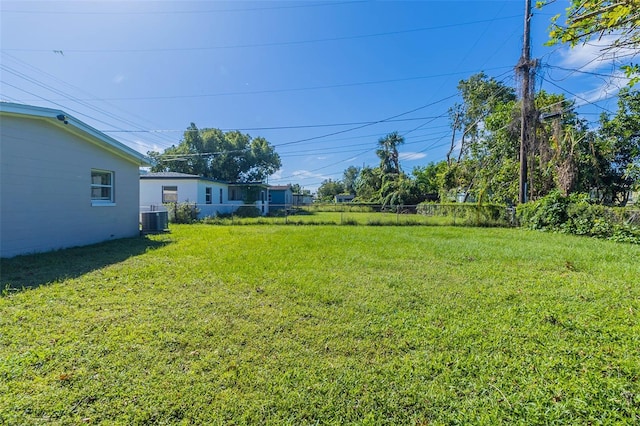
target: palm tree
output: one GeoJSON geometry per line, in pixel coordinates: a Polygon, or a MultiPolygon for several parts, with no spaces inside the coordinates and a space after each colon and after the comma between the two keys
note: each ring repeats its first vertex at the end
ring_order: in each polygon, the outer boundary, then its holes
{"type": "Polygon", "coordinates": [[[404,138],[397,133],[397,131],[389,134],[383,138],[380,138],[378,142],[379,149],[376,150],[376,154],[381,160],[381,169],[384,174],[400,174],[399,156],[397,147],[404,143],[404,138]]]}

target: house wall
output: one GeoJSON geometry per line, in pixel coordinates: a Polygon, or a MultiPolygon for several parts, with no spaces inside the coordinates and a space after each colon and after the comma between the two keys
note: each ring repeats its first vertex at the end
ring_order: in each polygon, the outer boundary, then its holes
{"type": "Polygon", "coordinates": [[[197,207],[200,211],[199,218],[221,214],[229,214],[237,209],[237,203],[230,203],[228,200],[228,186],[223,183],[194,179],[140,178],[140,211],[148,210],[151,206],[162,207],[162,186],[176,186],[178,189],[178,202],[183,202],[196,203],[197,207]],[[212,204],[206,204],[206,187],[212,187],[212,204]],[[222,189],[222,203],[220,200],[220,189],[222,189]]]}
{"type": "Polygon", "coordinates": [[[3,115],[0,120],[0,257],[39,252],[94,243],[112,239],[135,236],[139,234],[139,165],[108,151],[72,133],[61,123],[52,123],[50,119],[41,119],[3,115]],[[93,206],[91,200],[91,169],[114,171],[114,190],[115,204],[107,206],[93,206]]]}
{"type": "Polygon", "coordinates": [[[269,192],[270,198],[269,202],[271,210],[275,210],[279,209],[290,208],[293,203],[293,196],[291,190],[271,190],[270,188],[269,192]]]}

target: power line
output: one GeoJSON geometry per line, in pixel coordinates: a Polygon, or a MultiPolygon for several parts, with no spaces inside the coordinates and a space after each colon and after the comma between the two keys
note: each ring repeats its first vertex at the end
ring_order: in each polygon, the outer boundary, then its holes
{"type": "Polygon", "coordinates": [[[284,146],[291,145],[314,140],[321,139],[327,137],[349,132],[377,124],[383,123],[388,121],[423,109],[445,101],[452,98],[456,97],[458,93],[451,95],[434,102],[429,103],[408,111],[389,117],[351,128],[339,131],[313,137],[307,138],[276,144],[273,146],[284,146]]]}
{"type": "MultiPolygon", "coordinates": [[[[379,122],[377,121],[364,121],[362,122],[352,122],[330,123],[303,125],[275,126],[265,127],[251,127],[223,128],[217,129],[223,131],[235,131],[233,130],[244,131],[271,130],[287,130],[292,129],[315,128],[332,127],[349,126],[365,124],[374,124],[379,122]]],[[[159,129],[155,130],[149,129],[144,129],[142,130],[104,130],[105,133],[141,133],[164,132],[178,132],[189,131],[189,129],[185,130],[169,129],[159,129]]],[[[443,116],[432,116],[430,117],[423,117],[387,120],[385,122],[398,122],[415,121],[429,119],[441,118],[443,116]]]]}
{"type": "MultiPolygon", "coordinates": [[[[343,83],[328,85],[313,86],[294,88],[270,89],[251,91],[223,92],[218,93],[186,95],[147,96],[145,97],[136,96],[130,97],[116,97],[100,98],[99,100],[108,101],[137,100],[150,100],[200,98],[228,96],[266,94],[292,92],[331,89],[337,88],[370,85],[383,84],[426,79],[445,77],[456,75],[467,74],[477,72],[473,70],[450,73],[446,73],[422,76],[361,82],[343,83]]],[[[501,66],[484,69],[487,71],[505,69],[511,69],[511,66],[501,66]]],[[[91,100],[97,100],[99,99],[79,99],[84,101],[91,100]]]]}
{"type": "MultiPolygon", "coordinates": [[[[2,51],[2,54],[33,71],[52,79],[54,81],[67,87],[93,97],[91,100],[99,101],[96,96],[53,75],[37,67],[19,59],[12,55],[2,51]]],[[[95,110],[120,121],[127,124],[139,127],[137,124],[125,118],[119,118],[101,108],[95,107],[94,110],[95,110]]],[[[153,123],[137,115],[122,109],[108,102],[102,101],[110,107],[118,110],[126,114],[131,115],[137,119],[153,124],[153,123]]],[[[72,95],[66,94],[66,98],[62,100],[71,100],[87,107],[92,108],[82,100],[72,95]]],[[[161,145],[168,146],[166,142],[173,143],[176,141],[157,134],[156,138],[161,141],[161,145]]],[[[22,72],[19,77],[24,79],[27,78],[22,72]]],[[[13,69],[14,73],[19,71],[13,69]]],[[[50,98],[49,101],[56,100],[50,98]]],[[[48,85],[50,91],[52,90],[48,85]]]]}
{"type": "MultiPolygon", "coordinates": [[[[108,117],[135,126],[136,124],[130,121],[118,117],[107,111],[81,101],[79,102],[72,97],[57,89],[51,87],[10,67],[0,63],[0,69],[27,81],[32,84],[50,91],[59,95],[65,96],[69,99],[87,108],[103,114],[108,117]]],[[[113,124],[104,121],[87,115],[79,111],[53,101],[6,82],[2,83],[22,91],[58,106],[67,111],[70,111],[82,116],[89,118],[95,121],[109,126],[113,126],[113,124]]],[[[129,141],[130,143],[134,143],[137,145],[145,145],[149,148],[154,148],[142,141],[137,141],[133,142],[129,141]]]]}
{"type": "MultiPolygon", "coordinates": [[[[156,48],[132,49],[74,49],[60,48],[55,51],[69,53],[134,53],[167,52],[205,51],[212,50],[233,49],[263,47],[270,47],[307,44],[371,38],[414,33],[434,30],[445,29],[490,22],[512,19],[520,16],[516,15],[458,23],[394,31],[347,36],[292,41],[257,43],[220,46],[196,47],[156,48]]],[[[51,49],[32,49],[10,48],[3,48],[4,51],[39,52],[51,52],[51,49]]]]}
{"type": "Polygon", "coordinates": [[[77,15],[157,15],[168,14],[172,15],[181,14],[203,14],[216,13],[239,12],[248,12],[287,9],[295,9],[329,6],[348,5],[362,3],[366,2],[362,1],[325,2],[287,5],[265,7],[245,8],[223,9],[193,10],[155,11],[157,10],[147,11],[105,12],[91,11],[61,11],[57,10],[53,11],[31,10],[18,10],[4,9],[0,11],[3,13],[28,14],[54,14],[77,15]]]}
{"type": "Polygon", "coordinates": [[[609,110],[608,109],[601,106],[596,103],[607,99],[611,97],[612,96],[610,96],[606,98],[598,99],[598,100],[594,102],[582,97],[563,88],[556,84],[551,81],[547,80],[548,83],[563,91],[576,98],[581,100],[586,103],[594,106],[606,112],[611,113],[613,112],[609,110]]]}

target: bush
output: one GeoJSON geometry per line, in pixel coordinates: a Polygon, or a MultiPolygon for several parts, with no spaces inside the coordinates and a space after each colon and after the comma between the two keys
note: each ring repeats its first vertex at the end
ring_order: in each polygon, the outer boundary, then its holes
{"type": "Polygon", "coordinates": [[[518,207],[517,216],[521,226],[531,229],[566,233],[567,234],[582,235],[624,242],[640,243],[640,230],[635,223],[635,218],[639,215],[629,209],[618,209],[592,203],[587,194],[573,194],[569,196],[562,196],[559,192],[554,192],[536,201],[527,203],[518,207]]]}
{"type": "Polygon", "coordinates": [[[567,213],[568,201],[567,197],[562,196],[559,192],[555,191],[537,201],[531,202],[518,206],[517,211],[517,216],[520,224],[531,229],[548,230],[559,230],[560,226],[567,221],[567,213]]]}
{"type": "Polygon", "coordinates": [[[257,207],[253,206],[242,205],[234,213],[234,215],[239,217],[246,218],[253,218],[261,216],[261,212],[260,211],[257,207]]]}
{"type": "Polygon", "coordinates": [[[176,203],[164,204],[168,211],[168,215],[170,223],[192,223],[197,220],[199,212],[200,212],[196,205],[186,202],[176,203]]]}
{"type": "Polygon", "coordinates": [[[418,205],[416,209],[417,214],[429,216],[439,216],[452,217],[457,220],[458,218],[464,225],[479,226],[509,226],[513,224],[512,211],[503,205],[491,204],[457,203],[438,203],[426,202],[418,205]]]}

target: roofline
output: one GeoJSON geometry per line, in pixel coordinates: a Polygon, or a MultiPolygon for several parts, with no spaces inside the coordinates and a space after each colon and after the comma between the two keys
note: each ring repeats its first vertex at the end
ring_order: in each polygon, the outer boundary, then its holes
{"type": "Polygon", "coordinates": [[[269,187],[269,185],[265,183],[261,182],[257,181],[259,182],[228,182],[229,185],[238,186],[261,186],[267,188],[269,187]]]}
{"type": "Polygon", "coordinates": [[[164,180],[198,180],[217,183],[228,184],[228,182],[217,180],[210,178],[195,175],[193,176],[155,176],[146,174],[142,174],[139,178],[149,180],[153,179],[164,180]]]}
{"type": "Polygon", "coordinates": [[[76,134],[97,144],[103,148],[141,166],[152,166],[149,158],[111,137],[61,110],[22,104],[6,102],[0,102],[0,113],[4,115],[17,116],[29,116],[44,119],[52,119],[52,124],[60,128],[76,134]],[[77,131],[74,131],[66,126],[71,126],[77,131]]]}

